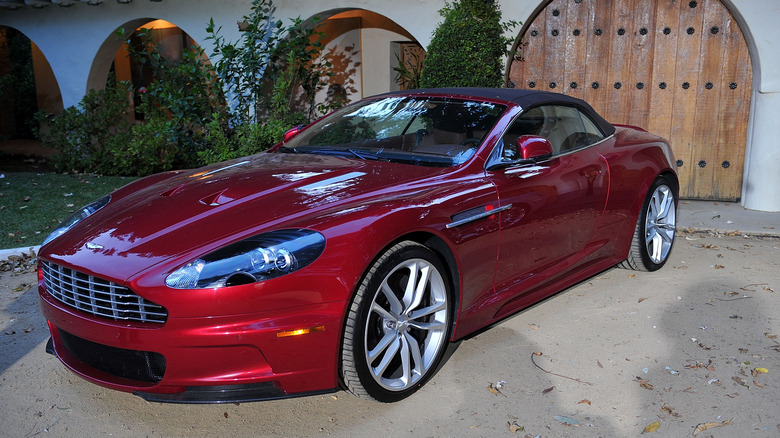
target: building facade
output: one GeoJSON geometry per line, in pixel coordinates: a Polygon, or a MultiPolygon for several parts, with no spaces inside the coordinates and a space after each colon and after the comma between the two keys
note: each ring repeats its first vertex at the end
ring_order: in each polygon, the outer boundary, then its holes
{"type": "MultiPolygon", "coordinates": [[[[688,198],[737,201],[749,209],[780,212],[780,150],[775,133],[780,121],[780,28],[774,23],[780,16],[780,3],[739,0],[501,0],[503,18],[524,23],[514,31],[516,53],[507,61],[506,86],[546,89],[584,97],[613,122],[640,126],[670,139],[677,156],[683,195],[688,198]]],[[[122,42],[114,36],[118,28],[133,29],[159,19],[171,24],[210,53],[205,26],[211,18],[229,41],[240,37],[237,22],[250,11],[252,0],[79,0],[0,0],[0,27],[21,33],[32,41],[38,108],[52,111],[78,104],[88,89],[103,88],[109,71],[118,64],[122,42]]],[[[351,100],[399,88],[393,68],[408,54],[424,50],[441,18],[442,1],[304,0],[276,0],[274,16],[279,19],[320,17],[327,34],[327,50],[342,54],[338,84],[346,86],[351,100]]]]}

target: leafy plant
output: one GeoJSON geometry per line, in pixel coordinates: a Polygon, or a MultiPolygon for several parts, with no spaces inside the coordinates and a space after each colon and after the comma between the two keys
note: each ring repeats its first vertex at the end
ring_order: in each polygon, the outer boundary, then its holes
{"type": "Polygon", "coordinates": [[[183,51],[181,60],[173,63],[164,57],[163,47],[154,44],[152,32],[148,29],[140,29],[135,34],[135,39],[126,39],[130,56],[140,65],[150,70],[154,79],[146,88],[134,91],[140,96],[141,103],[137,108],[143,115],[146,126],[134,126],[126,150],[117,150],[116,154],[127,167],[137,169],[138,175],[183,167],[193,167],[199,164],[198,153],[207,148],[205,130],[214,120],[225,121],[228,110],[223,90],[211,64],[207,62],[203,49],[193,46],[183,51]],[[135,151],[138,165],[128,156],[128,150],[135,151]]]}
{"type": "Polygon", "coordinates": [[[214,47],[214,55],[217,59],[215,70],[227,94],[233,101],[233,123],[264,123],[268,118],[278,119],[295,118],[293,107],[296,90],[301,87],[304,94],[304,101],[310,108],[316,93],[324,84],[323,77],[328,75],[329,63],[316,61],[320,57],[324,34],[314,31],[314,24],[307,25],[298,17],[285,27],[283,21],[271,18],[275,8],[270,0],[253,0],[250,14],[245,16],[238,26],[243,36],[236,42],[227,41],[220,33],[222,28],[216,28],[212,18],[206,30],[214,47]]]}
{"type": "Polygon", "coordinates": [[[427,51],[421,76],[420,84],[422,88],[437,87],[498,87],[502,84],[503,72],[503,59],[512,40],[503,35],[519,23],[512,21],[501,23],[501,14],[497,0],[456,0],[453,4],[447,3],[440,13],[444,18],[444,22],[437,27],[427,51]]]}
{"type": "Polygon", "coordinates": [[[130,127],[127,118],[129,107],[128,97],[131,91],[130,83],[109,80],[109,86],[103,90],[93,90],[87,93],[78,106],[68,107],[58,116],[43,112],[37,113],[35,117],[44,126],[37,134],[48,145],[57,149],[60,153],[52,157],[52,163],[59,171],[94,172],[109,174],[117,174],[111,169],[110,144],[120,138],[127,138],[130,127]]]}
{"type": "Polygon", "coordinates": [[[404,89],[408,90],[420,88],[422,72],[423,62],[418,55],[414,53],[409,54],[413,61],[409,63],[404,63],[396,53],[397,67],[392,67],[396,74],[393,80],[404,89]]]}
{"type": "Polygon", "coordinates": [[[257,153],[278,142],[290,126],[283,122],[272,120],[264,124],[244,123],[232,129],[228,129],[215,118],[206,128],[206,141],[209,147],[197,153],[199,160],[204,163],[215,163],[257,153]]]}

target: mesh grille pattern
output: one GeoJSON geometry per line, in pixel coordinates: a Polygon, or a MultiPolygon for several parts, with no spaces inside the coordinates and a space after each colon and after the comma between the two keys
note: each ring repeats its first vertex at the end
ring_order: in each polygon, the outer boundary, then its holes
{"type": "Polygon", "coordinates": [[[115,283],[67,268],[56,264],[41,260],[41,265],[47,292],[57,300],[71,307],[93,315],[105,317],[118,321],[135,321],[149,323],[165,323],[168,314],[167,310],[163,307],[139,296],[129,289],[115,283]]]}
{"type": "Polygon", "coordinates": [[[157,383],[162,380],[166,369],[166,360],[161,354],[153,352],[131,350],[99,344],[83,339],[58,329],[63,344],[72,355],[85,364],[106,373],[123,378],[146,382],[157,383]]]}

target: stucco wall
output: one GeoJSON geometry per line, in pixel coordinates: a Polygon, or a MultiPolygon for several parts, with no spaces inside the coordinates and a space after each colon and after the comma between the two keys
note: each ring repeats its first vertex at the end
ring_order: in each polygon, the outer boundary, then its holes
{"type": "Polygon", "coordinates": [[[739,23],[751,51],[754,75],[753,98],[746,153],[742,203],[746,208],[764,211],[780,211],[780,146],[777,142],[777,128],[780,124],[780,55],[780,27],[777,22],[780,17],[780,2],[775,1],[731,0],[723,2],[729,6],[739,23]]]}
{"type": "MultiPolygon", "coordinates": [[[[111,62],[97,56],[101,46],[114,37],[113,32],[124,24],[139,19],[164,19],[178,25],[210,53],[205,31],[208,19],[212,17],[227,39],[234,40],[239,38],[236,22],[249,11],[251,0],[164,0],[157,2],[136,0],[128,4],[119,4],[112,0],[106,0],[101,6],[91,6],[81,3],[65,8],[53,5],[42,9],[27,7],[16,10],[0,9],[0,24],[16,28],[34,41],[50,64],[59,85],[64,106],[76,105],[89,87],[90,71],[94,68],[107,69],[111,62]]],[[[748,41],[754,69],[753,106],[746,156],[743,204],[748,208],[780,212],[780,158],[776,141],[776,127],[780,125],[780,56],[775,55],[780,52],[780,1],[723,0],[735,16],[748,41]]],[[[396,0],[392,1],[365,0],[359,1],[329,0],[277,0],[275,16],[280,18],[297,17],[306,18],[336,9],[366,9],[384,15],[403,27],[425,47],[429,42],[433,31],[442,18],[437,11],[445,5],[443,1],[396,0]]],[[[539,4],[540,0],[501,0],[504,18],[525,22],[539,4]]]]}

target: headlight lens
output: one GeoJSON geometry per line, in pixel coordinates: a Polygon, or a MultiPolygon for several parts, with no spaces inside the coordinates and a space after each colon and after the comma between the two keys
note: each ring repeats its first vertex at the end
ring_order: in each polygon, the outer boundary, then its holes
{"type": "Polygon", "coordinates": [[[224,287],[257,282],[274,278],[296,271],[310,264],[321,255],[325,247],[325,238],[318,232],[302,229],[273,231],[248,238],[210,253],[183,266],[171,273],[166,279],[166,286],[178,289],[195,289],[224,287]]]}
{"type": "Polygon", "coordinates": [[[66,232],[78,223],[96,212],[109,203],[111,199],[111,195],[107,195],[89,204],[73,214],[65,220],[45,239],[42,245],[45,245],[66,232]]]}

